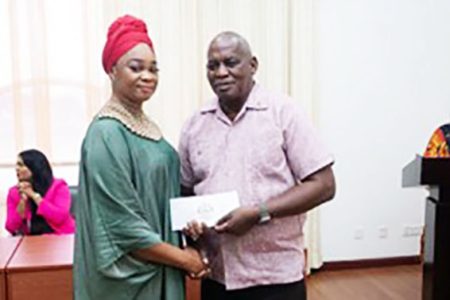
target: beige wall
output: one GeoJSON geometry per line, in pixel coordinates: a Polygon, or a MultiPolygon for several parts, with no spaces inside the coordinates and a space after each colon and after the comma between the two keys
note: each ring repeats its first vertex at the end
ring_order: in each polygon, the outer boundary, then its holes
{"type": "MultiPolygon", "coordinates": [[[[212,37],[221,31],[234,29],[248,39],[260,63],[257,80],[270,88],[291,94],[314,116],[312,40],[312,0],[162,0],[118,1],[21,0],[13,1],[1,0],[0,5],[0,67],[0,144],[0,205],[4,205],[6,190],[16,182],[13,167],[17,153],[25,149],[37,147],[45,152],[55,168],[55,176],[64,178],[72,185],[77,183],[79,152],[83,135],[92,117],[109,96],[109,81],[101,66],[101,53],[105,40],[108,25],[117,17],[127,13],[144,19],[155,45],[158,62],[161,70],[158,90],[144,109],[159,123],[167,139],[176,147],[182,124],[187,117],[211,96],[205,75],[205,56],[208,44],[212,37]]],[[[4,224],[4,208],[0,208],[0,224],[4,224]]]]}

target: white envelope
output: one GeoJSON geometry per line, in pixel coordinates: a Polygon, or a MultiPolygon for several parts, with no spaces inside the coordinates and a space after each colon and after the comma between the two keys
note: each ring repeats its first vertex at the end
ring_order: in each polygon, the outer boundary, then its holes
{"type": "Polygon", "coordinates": [[[205,223],[208,226],[214,226],[219,219],[240,206],[238,195],[236,191],[231,192],[185,197],[174,198],[170,199],[171,224],[173,231],[180,230],[186,226],[188,222],[194,220],[205,223]]]}

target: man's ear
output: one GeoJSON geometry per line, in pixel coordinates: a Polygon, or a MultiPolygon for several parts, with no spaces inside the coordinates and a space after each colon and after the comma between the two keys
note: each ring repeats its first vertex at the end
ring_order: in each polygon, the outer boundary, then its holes
{"type": "Polygon", "coordinates": [[[252,70],[252,74],[253,76],[256,72],[258,68],[258,61],[256,57],[254,56],[253,56],[250,62],[250,63],[252,70]]]}

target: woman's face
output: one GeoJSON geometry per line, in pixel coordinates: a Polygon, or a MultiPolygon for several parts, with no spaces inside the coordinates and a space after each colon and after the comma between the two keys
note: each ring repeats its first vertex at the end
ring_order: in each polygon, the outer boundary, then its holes
{"type": "Polygon", "coordinates": [[[18,181],[31,181],[32,176],[32,172],[29,169],[24,163],[22,158],[19,156],[17,157],[16,168],[16,175],[18,179],[18,181]]]}
{"type": "Polygon", "coordinates": [[[129,101],[140,104],[150,98],[155,91],[158,83],[158,70],[156,59],[152,49],[147,44],[141,43],[138,44],[121,57],[113,68],[110,77],[113,82],[113,92],[121,99],[126,99],[129,101]]]}

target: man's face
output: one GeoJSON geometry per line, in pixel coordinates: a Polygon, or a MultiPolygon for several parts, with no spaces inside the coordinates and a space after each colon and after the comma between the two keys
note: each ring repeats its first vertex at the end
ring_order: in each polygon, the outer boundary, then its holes
{"type": "Polygon", "coordinates": [[[208,52],[207,75],[209,82],[213,90],[220,100],[225,101],[245,101],[253,86],[253,75],[256,71],[257,63],[255,58],[241,48],[243,47],[235,39],[220,39],[213,42],[210,47],[208,52]]]}

